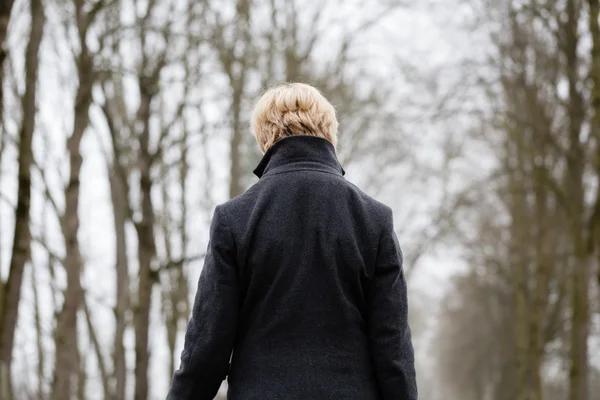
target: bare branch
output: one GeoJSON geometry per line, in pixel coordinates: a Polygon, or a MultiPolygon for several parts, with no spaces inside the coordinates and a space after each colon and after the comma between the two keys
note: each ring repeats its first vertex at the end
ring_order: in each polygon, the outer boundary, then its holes
{"type": "Polygon", "coordinates": [[[83,301],[82,301],[90,340],[95,351],[104,391],[104,398],[110,397],[111,393],[109,381],[109,376],[108,372],[102,351],[102,347],[99,342],[95,327],[94,327],[85,294],[83,296],[83,301]]]}

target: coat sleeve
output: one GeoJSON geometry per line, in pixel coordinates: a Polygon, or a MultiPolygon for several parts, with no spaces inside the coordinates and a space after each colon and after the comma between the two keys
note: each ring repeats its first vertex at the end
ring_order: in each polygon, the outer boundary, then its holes
{"type": "Polygon", "coordinates": [[[224,210],[219,206],[215,211],[211,225],[209,242],[204,265],[199,280],[191,317],[186,332],[180,367],[174,374],[167,400],[211,400],[215,397],[222,382],[228,374],[230,358],[234,345],[237,327],[239,307],[238,276],[235,263],[235,251],[232,234],[224,210]]]}
{"type": "Polygon", "coordinates": [[[384,400],[414,400],[418,399],[414,362],[414,353],[408,319],[407,288],[402,265],[403,261],[402,254],[396,235],[393,229],[393,219],[390,209],[380,240],[374,274],[368,294],[368,318],[369,338],[379,387],[384,400]]]}

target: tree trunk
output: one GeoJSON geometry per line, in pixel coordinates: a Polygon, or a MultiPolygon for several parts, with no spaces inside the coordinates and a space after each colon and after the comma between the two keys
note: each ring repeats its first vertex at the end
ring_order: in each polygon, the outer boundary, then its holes
{"type": "MultiPolygon", "coordinates": [[[[183,122],[183,131],[184,139],[181,146],[181,160],[180,177],[181,197],[180,201],[181,217],[180,231],[181,241],[181,250],[182,260],[188,260],[188,255],[187,249],[188,243],[187,227],[188,217],[188,213],[186,197],[187,191],[187,182],[189,167],[187,160],[188,156],[188,141],[189,135],[185,119],[183,122]]],[[[189,311],[188,281],[184,261],[178,268],[178,286],[179,290],[174,295],[173,301],[176,303],[176,308],[178,316],[178,322],[180,318],[186,322],[188,321],[189,311]]]]}
{"type": "MultiPolygon", "coordinates": [[[[521,244],[527,242],[527,205],[523,188],[526,184],[523,176],[524,166],[522,143],[509,138],[506,148],[507,156],[505,163],[508,174],[510,199],[509,204],[512,221],[510,226],[511,234],[510,266],[512,273],[514,292],[515,318],[514,326],[516,350],[516,387],[515,400],[530,400],[530,364],[528,348],[530,337],[529,325],[530,311],[528,306],[530,299],[528,287],[529,277],[528,260],[526,254],[523,250],[521,244]],[[513,159],[515,166],[510,166],[513,159]]],[[[523,134],[519,130],[518,134],[523,134]]]]}
{"type": "Polygon", "coordinates": [[[7,55],[6,40],[11,13],[14,2],[14,0],[4,0],[0,2],[0,121],[3,121],[4,91],[4,62],[7,55]]]}
{"type": "Polygon", "coordinates": [[[524,264],[519,263],[513,266],[515,277],[515,283],[514,281],[516,316],[515,326],[517,357],[517,365],[516,400],[529,400],[529,381],[528,377],[530,373],[529,368],[529,353],[527,347],[529,340],[527,306],[526,269],[524,264]]]}
{"type": "Polygon", "coordinates": [[[80,150],[80,144],[85,131],[89,123],[89,108],[92,101],[92,88],[94,79],[93,64],[83,40],[78,62],[79,85],[75,101],[73,133],[67,142],[70,170],[68,184],[65,189],[65,212],[62,225],[66,251],[65,266],[67,277],[67,286],[64,296],[63,307],[58,317],[55,334],[55,343],[56,357],[51,399],[56,400],[69,399],[72,394],[78,392],[72,387],[78,375],[76,358],[73,349],[77,347],[77,314],[81,305],[83,293],[81,286],[80,277],[83,265],[78,242],[79,220],[79,205],[80,173],[83,159],[80,150]]]}
{"type": "Polygon", "coordinates": [[[148,335],[153,284],[152,263],[155,258],[156,250],[154,236],[154,213],[151,195],[152,188],[151,171],[152,162],[149,150],[149,131],[150,109],[153,96],[153,89],[146,87],[140,79],[141,103],[138,112],[138,120],[142,125],[142,131],[139,135],[139,151],[141,210],[141,221],[135,224],[138,236],[139,279],[138,284],[138,300],[135,324],[136,328],[135,349],[136,354],[135,377],[136,381],[135,390],[135,400],[146,400],[148,396],[148,370],[149,362],[148,335]]]}
{"type": "Polygon", "coordinates": [[[230,184],[229,197],[233,198],[239,195],[245,190],[242,182],[243,171],[242,170],[242,156],[243,158],[242,145],[243,141],[241,121],[241,104],[243,92],[243,83],[238,84],[237,82],[232,85],[233,89],[232,108],[232,135],[230,145],[231,160],[230,169],[230,184]]]}
{"type": "MultiPolygon", "coordinates": [[[[550,267],[551,259],[547,255],[548,242],[550,239],[548,233],[549,227],[547,226],[548,216],[547,188],[543,162],[542,165],[534,165],[534,172],[533,181],[535,196],[534,224],[535,228],[535,283],[536,287],[531,322],[530,344],[529,348],[531,365],[532,400],[542,400],[543,394],[542,366],[543,366],[545,342],[545,329],[547,313],[547,305],[550,274],[550,267]]],[[[535,153],[532,162],[536,164],[536,157],[540,155],[535,153]]],[[[546,155],[542,153],[541,158],[545,161],[546,155]]],[[[535,146],[539,149],[542,146],[535,146]]]]}
{"type": "Polygon", "coordinates": [[[115,395],[115,400],[125,400],[127,376],[124,341],[124,336],[127,325],[126,320],[126,313],[130,305],[129,278],[129,273],[127,255],[126,225],[128,201],[127,196],[127,185],[123,184],[121,175],[115,170],[116,166],[111,166],[109,173],[111,196],[113,207],[113,218],[115,233],[116,261],[116,294],[115,323],[116,323],[113,354],[114,365],[115,395]]]}
{"type": "Polygon", "coordinates": [[[107,173],[109,178],[115,235],[115,244],[116,258],[115,263],[116,277],[115,333],[112,354],[113,364],[114,400],[125,400],[127,391],[128,374],[126,363],[124,340],[128,324],[127,314],[131,307],[132,294],[130,285],[129,266],[127,252],[127,238],[126,229],[128,221],[132,221],[132,212],[129,197],[129,183],[128,178],[130,170],[129,161],[129,151],[125,151],[122,135],[127,129],[126,111],[123,100],[123,87],[116,76],[111,76],[114,92],[111,96],[106,88],[108,79],[103,82],[104,94],[106,99],[103,109],[112,141],[112,165],[107,159],[107,173]]]}
{"type": "Polygon", "coordinates": [[[219,41],[222,67],[228,76],[232,93],[231,101],[232,121],[232,136],[230,142],[230,176],[229,197],[233,198],[241,194],[245,189],[243,181],[244,174],[243,165],[244,124],[242,122],[242,108],[246,85],[246,75],[252,55],[250,49],[252,39],[250,29],[250,11],[251,5],[248,0],[236,0],[236,11],[237,11],[234,36],[236,41],[228,47],[219,41]],[[243,53],[236,57],[236,42],[243,43],[243,53]]]}
{"type": "MultiPolygon", "coordinates": [[[[174,372],[175,366],[175,347],[178,328],[177,323],[178,319],[177,314],[177,304],[174,300],[178,293],[177,282],[177,270],[173,268],[169,268],[165,272],[168,281],[161,285],[162,293],[162,311],[164,315],[167,334],[166,336],[169,353],[168,375],[170,380],[174,372]]],[[[172,243],[171,230],[169,224],[170,215],[168,211],[171,205],[168,194],[169,186],[168,172],[169,168],[165,166],[161,174],[161,202],[163,209],[161,225],[162,231],[163,245],[165,250],[166,262],[168,263],[173,261],[172,243]]]]}
{"type": "Polygon", "coordinates": [[[588,400],[589,396],[588,389],[589,374],[588,351],[589,325],[590,314],[589,309],[589,283],[590,259],[585,254],[585,250],[582,244],[581,238],[576,238],[575,242],[576,260],[573,266],[571,287],[572,297],[571,333],[570,340],[571,344],[570,353],[571,363],[569,371],[569,400],[588,400]]]}
{"type": "MultiPolygon", "coordinates": [[[[0,390],[5,393],[10,391],[10,369],[14,339],[24,268],[29,257],[31,236],[29,227],[30,215],[31,181],[31,166],[33,162],[32,142],[35,124],[36,108],[36,92],[38,73],[40,44],[42,40],[45,21],[44,8],[41,0],[31,0],[31,16],[32,14],[30,37],[25,56],[25,80],[26,86],[22,103],[23,115],[18,154],[18,198],[16,210],[12,253],[7,283],[0,282],[1,289],[0,295],[0,371],[0,390]]],[[[3,45],[8,22],[4,14],[0,14],[0,45],[3,45]]],[[[7,11],[3,6],[0,11],[7,11]]]]}
{"type": "MultiPolygon", "coordinates": [[[[169,350],[168,376],[170,381],[174,373],[177,365],[176,343],[180,319],[187,323],[189,303],[188,297],[189,291],[189,286],[185,270],[185,265],[188,261],[187,246],[188,242],[187,233],[187,220],[188,216],[186,199],[187,187],[187,179],[189,168],[187,160],[188,156],[189,136],[185,116],[182,115],[182,138],[179,148],[180,152],[179,169],[179,179],[180,197],[177,205],[181,214],[177,223],[178,227],[175,233],[171,226],[175,223],[168,211],[173,205],[169,196],[170,181],[168,176],[169,170],[168,166],[164,166],[161,175],[161,202],[163,209],[163,216],[161,226],[167,264],[172,262],[172,266],[166,269],[161,276],[166,277],[166,282],[161,282],[162,296],[162,309],[165,319],[167,334],[167,343],[169,350]],[[180,249],[179,260],[174,259],[173,236],[178,231],[181,245],[180,249]]],[[[188,60],[185,64],[185,76],[189,77],[188,60]]],[[[187,89],[184,89],[184,103],[187,99],[187,89]]]]}
{"type": "MultiPolygon", "coordinates": [[[[594,160],[595,171],[598,184],[596,191],[596,201],[590,223],[590,252],[597,251],[600,257],[600,26],[598,18],[600,14],[600,0],[588,0],[589,12],[589,28],[592,41],[590,77],[593,84],[591,95],[591,101],[593,112],[593,117],[591,127],[591,136],[596,138],[596,149],[594,160]]],[[[600,287],[600,268],[598,268],[596,278],[598,287],[600,287]]]]}
{"type": "Polygon", "coordinates": [[[287,45],[285,51],[285,80],[288,82],[296,82],[302,78],[301,70],[302,64],[301,56],[299,53],[300,46],[298,42],[298,17],[296,9],[296,1],[293,0],[286,3],[285,11],[286,15],[285,33],[287,45]]]}
{"type": "Polygon", "coordinates": [[[576,0],[568,0],[566,4],[566,14],[568,18],[563,24],[564,36],[564,42],[563,46],[566,59],[566,73],[569,85],[569,100],[568,107],[569,129],[569,147],[567,157],[566,191],[569,195],[569,216],[573,238],[573,245],[575,260],[573,267],[571,284],[572,296],[571,332],[570,341],[569,395],[569,400],[588,400],[588,377],[589,373],[588,360],[589,312],[589,259],[584,240],[584,189],[583,181],[584,167],[584,148],[580,138],[581,128],[585,117],[584,102],[578,87],[580,80],[578,75],[579,65],[579,60],[577,52],[579,41],[578,23],[580,16],[580,3],[576,0]]]}

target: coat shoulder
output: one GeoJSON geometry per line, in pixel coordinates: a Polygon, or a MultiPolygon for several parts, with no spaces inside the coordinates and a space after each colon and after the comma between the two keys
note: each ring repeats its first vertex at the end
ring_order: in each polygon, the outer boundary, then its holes
{"type": "Polygon", "coordinates": [[[253,185],[243,193],[216,206],[226,213],[230,213],[242,207],[246,204],[255,202],[258,196],[257,185],[253,185]]]}
{"type": "Polygon", "coordinates": [[[391,207],[378,200],[367,194],[361,189],[356,185],[346,180],[344,180],[349,188],[349,190],[353,191],[364,203],[369,210],[371,216],[378,220],[382,223],[390,223],[393,219],[393,212],[391,207]]]}
{"type": "Polygon", "coordinates": [[[244,220],[252,209],[254,208],[260,196],[260,190],[257,185],[253,185],[243,193],[231,199],[219,204],[216,208],[223,214],[227,215],[228,220],[234,228],[240,220],[244,220]]]}
{"type": "MultiPolygon", "coordinates": [[[[335,194],[331,195],[340,198],[344,198],[354,205],[351,208],[362,210],[364,216],[368,216],[369,224],[371,228],[379,231],[384,227],[393,224],[392,208],[367,194],[358,186],[342,177],[329,174],[319,174],[320,177],[333,184],[335,194]]],[[[289,184],[289,182],[282,182],[280,177],[275,176],[274,179],[264,181],[262,180],[256,183],[243,193],[223,203],[218,206],[224,213],[231,216],[232,220],[243,219],[245,215],[259,203],[264,203],[265,199],[270,198],[272,193],[289,184]]]]}

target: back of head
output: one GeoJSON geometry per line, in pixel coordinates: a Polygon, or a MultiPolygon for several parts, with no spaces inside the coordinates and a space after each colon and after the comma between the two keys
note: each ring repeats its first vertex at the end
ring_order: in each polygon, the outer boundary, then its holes
{"type": "Polygon", "coordinates": [[[322,137],[330,141],[335,146],[337,142],[337,136],[338,124],[334,108],[324,96],[314,87],[304,83],[285,83],[269,89],[258,99],[252,115],[251,124],[258,143],[262,152],[266,152],[274,143],[285,137],[296,135],[306,135],[322,137]]]}

